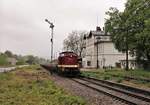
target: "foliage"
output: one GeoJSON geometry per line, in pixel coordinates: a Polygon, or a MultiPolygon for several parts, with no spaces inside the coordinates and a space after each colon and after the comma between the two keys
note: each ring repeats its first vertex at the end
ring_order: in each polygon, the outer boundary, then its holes
{"type": "Polygon", "coordinates": [[[26,64],[25,59],[21,58],[19,58],[16,64],[17,65],[22,65],[26,64]]]}
{"type": "Polygon", "coordinates": [[[12,77],[10,73],[1,73],[0,76],[0,80],[2,81],[6,81],[4,80],[8,81],[6,80],[11,80],[11,76],[12,77]]]}
{"type": "Polygon", "coordinates": [[[8,51],[6,51],[3,53],[9,57],[12,57],[13,56],[12,52],[7,50],[8,51]]]}
{"type": "Polygon", "coordinates": [[[27,61],[26,62],[31,65],[31,64],[35,64],[35,60],[33,56],[32,55],[28,55],[27,57],[27,61]]]}
{"type": "Polygon", "coordinates": [[[85,44],[83,39],[85,34],[87,33],[84,31],[72,31],[72,33],[70,33],[68,37],[64,40],[63,44],[64,46],[64,50],[68,51],[72,51],[76,53],[81,57],[82,55],[85,44]]]}
{"type": "Polygon", "coordinates": [[[106,31],[108,31],[111,35],[112,40],[114,43],[116,48],[120,51],[124,52],[126,49],[126,44],[127,30],[127,26],[128,28],[127,24],[123,24],[126,23],[126,18],[127,18],[126,14],[119,12],[119,10],[115,8],[110,8],[110,12],[109,10],[106,14],[110,16],[110,19],[107,19],[106,23],[105,24],[106,31]]]}
{"type": "Polygon", "coordinates": [[[139,69],[126,71],[124,70],[119,70],[121,69],[117,70],[116,69],[112,70],[105,70],[107,71],[103,70],[98,70],[86,71],[82,71],[82,75],[88,76],[100,79],[109,80],[114,81],[119,83],[127,80],[126,79],[125,77],[127,77],[140,78],[137,80],[132,81],[134,80],[132,80],[128,81],[128,82],[141,85],[141,86],[150,87],[150,83],[148,82],[144,82],[140,79],[150,79],[150,71],[148,70],[143,70],[139,69]]]}
{"type": "Polygon", "coordinates": [[[150,77],[150,72],[146,70],[139,69],[127,71],[122,70],[118,69],[120,70],[117,70],[113,69],[115,70],[111,70],[103,71],[105,70],[100,70],[94,71],[96,70],[90,71],[82,72],[86,74],[95,76],[95,75],[99,76],[97,75],[101,76],[112,75],[110,76],[118,75],[119,77],[123,77],[127,76],[135,78],[144,78],[149,79],[150,77]]]}
{"type": "Polygon", "coordinates": [[[0,54],[0,65],[8,65],[7,58],[8,57],[4,54],[0,54]]]}
{"type": "Polygon", "coordinates": [[[8,64],[8,58],[13,58],[17,60],[16,66],[17,65],[19,65],[32,64],[30,65],[35,64],[40,64],[49,63],[50,61],[43,58],[37,57],[38,56],[28,55],[25,56],[14,54],[10,51],[6,50],[8,51],[6,51],[3,53],[0,52],[0,65],[2,66],[6,66],[6,65],[10,66],[12,65],[8,64]]]}
{"type": "Polygon", "coordinates": [[[132,14],[129,18],[128,20],[131,22],[131,26],[135,26],[132,29],[134,33],[135,37],[134,35],[135,41],[133,43],[132,47],[130,49],[131,53],[135,55],[136,55],[138,61],[142,61],[142,62],[146,60],[148,60],[149,65],[150,63],[150,27],[149,29],[150,25],[150,1],[148,0],[129,0],[126,5],[126,11],[130,14],[132,14]]]}
{"type": "MultiPolygon", "coordinates": [[[[34,79],[34,74],[32,74],[38,72],[34,69],[29,69],[33,72],[29,72],[26,68],[26,70],[19,70],[9,73],[0,73],[0,105],[85,105],[85,102],[80,98],[79,97],[70,95],[60,88],[54,85],[54,83],[48,79],[48,76],[46,79],[46,76],[38,82],[37,82],[35,77],[34,79]],[[27,70],[28,71],[28,72],[25,71],[27,70]]],[[[40,77],[42,76],[41,74],[40,77]]]]}
{"type": "Polygon", "coordinates": [[[138,62],[150,65],[150,34],[149,36],[150,30],[150,8],[150,1],[148,0],[128,0],[125,6],[125,10],[122,12],[118,12],[120,11],[115,8],[110,8],[110,12],[109,10],[106,14],[110,16],[108,17],[110,18],[106,19],[105,27],[107,32],[108,31],[112,36],[112,39],[114,43],[116,48],[120,51],[124,51],[126,48],[125,44],[127,43],[129,48],[130,53],[132,56],[136,56],[138,62]]]}

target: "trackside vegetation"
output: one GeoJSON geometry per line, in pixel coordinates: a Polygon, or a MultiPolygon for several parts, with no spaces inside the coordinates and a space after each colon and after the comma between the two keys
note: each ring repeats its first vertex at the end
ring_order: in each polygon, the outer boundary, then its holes
{"type": "Polygon", "coordinates": [[[119,69],[117,70],[118,69],[110,70],[102,70],[98,69],[100,70],[84,71],[82,71],[82,75],[87,76],[93,77],[104,80],[115,81],[113,82],[123,83],[139,87],[150,88],[150,82],[148,81],[144,81],[146,78],[146,80],[150,80],[150,71],[146,70],[139,70],[141,69],[135,70],[131,70],[127,71],[119,69]],[[135,78],[135,80],[133,79],[129,79],[131,78],[135,78]]]}
{"type": "Polygon", "coordinates": [[[14,71],[7,73],[0,73],[0,105],[84,105],[86,104],[84,100],[79,97],[75,96],[72,95],[66,92],[61,88],[57,87],[49,78],[50,78],[48,74],[44,73],[40,73],[41,71],[39,68],[35,69],[37,67],[33,66],[28,67],[14,71]]]}
{"type": "Polygon", "coordinates": [[[2,66],[7,65],[8,65],[7,58],[7,56],[5,55],[1,55],[0,53],[0,65],[4,65],[2,66]]]}
{"type": "Polygon", "coordinates": [[[10,51],[6,50],[5,52],[0,52],[0,67],[5,67],[14,66],[21,65],[25,65],[29,64],[30,65],[35,64],[47,63],[51,62],[47,59],[41,58],[37,56],[31,55],[23,55],[25,56],[15,54],[10,51]]]}

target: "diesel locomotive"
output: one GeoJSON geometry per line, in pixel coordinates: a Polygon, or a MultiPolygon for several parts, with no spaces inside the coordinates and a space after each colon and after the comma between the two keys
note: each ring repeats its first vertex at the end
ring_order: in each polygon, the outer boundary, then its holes
{"type": "Polygon", "coordinates": [[[57,67],[58,69],[58,73],[62,74],[75,75],[80,73],[79,66],[79,58],[77,54],[72,52],[70,52],[66,51],[68,52],[62,52],[59,54],[57,67]]]}
{"type": "Polygon", "coordinates": [[[67,52],[61,52],[59,55],[58,59],[54,61],[49,64],[41,64],[42,68],[43,67],[51,73],[51,74],[56,73],[60,75],[72,76],[76,76],[76,75],[80,74],[80,69],[81,59],[79,59],[79,57],[76,53],[72,52],[71,52],[65,51],[67,52]]]}

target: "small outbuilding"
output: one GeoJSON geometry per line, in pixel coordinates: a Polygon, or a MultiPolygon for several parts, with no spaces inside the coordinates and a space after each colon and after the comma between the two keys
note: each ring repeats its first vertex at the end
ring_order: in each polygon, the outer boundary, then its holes
{"type": "Polygon", "coordinates": [[[17,61],[15,58],[8,58],[7,60],[10,65],[16,65],[17,61]]]}

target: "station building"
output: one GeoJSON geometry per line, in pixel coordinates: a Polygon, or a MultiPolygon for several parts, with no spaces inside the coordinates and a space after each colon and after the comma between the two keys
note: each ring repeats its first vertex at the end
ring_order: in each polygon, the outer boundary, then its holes
{"type": "MultiPolygon", "coordinates": [[[[101,28],[97,26],[95,31],[91,31],[86,35],[84,36],[85,46],[84,52],[84,56],[82,60],[82,66],[85,68],[97,68],[97,65],[100,68],[113,68],[111,67],[125,68],[126,62],[125,64],[126,54],[118,51],[115,47],[111,40],[110,36],[111,36],[110,34],[106,34],[104,30],[101,30],[101,28]]],[[[136,66],[135,60],[130,55],[129,58],[129,67],[130,69],[132,68],[133,70],[136,66]]]]}

